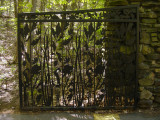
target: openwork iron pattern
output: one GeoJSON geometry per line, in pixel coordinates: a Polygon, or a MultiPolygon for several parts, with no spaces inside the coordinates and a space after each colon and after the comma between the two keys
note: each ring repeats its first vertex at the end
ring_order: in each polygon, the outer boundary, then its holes
{"type": "Polygon", "coordinates": [[[136,54],[138,35],[137,36],[138,26],[138,19],[137,6],[126,6],[128,7],[123,7],[103,9],[86,10],[78,11],[53,12],[45,13],[23,13],[18,15],[18,24],[19,68],[20,99],[21,108],[34,107],[44,108],[47,107],[55,109],[58,108],[69,108],[78,109],[96,108],[101,109],[109,107],[118,107],[122,108],[130,106],[131,107],[136,105],[136,84],[137,86],[136,77],[136,54]]]}

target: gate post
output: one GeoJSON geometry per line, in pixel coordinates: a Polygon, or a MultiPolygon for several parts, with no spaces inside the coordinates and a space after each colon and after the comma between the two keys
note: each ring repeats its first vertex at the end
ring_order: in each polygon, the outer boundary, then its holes
{"type": "Polygon", "coordinates": [[[22,75],[21,64],[21,56],[22,58],[21,54],[22,56],[21,51],[21,39],[20,32],[23,32],[21,31],[20,30],[20,16],[18,13],[17,26],[17,36],[18,40],[17,38],[18,50],[17,52],[18,56],[18,64],[19,78],[19,92],[20,106],[20,110],[22,110],[23,103],[22,96],[22,77],[21,73],[22,75]]]}

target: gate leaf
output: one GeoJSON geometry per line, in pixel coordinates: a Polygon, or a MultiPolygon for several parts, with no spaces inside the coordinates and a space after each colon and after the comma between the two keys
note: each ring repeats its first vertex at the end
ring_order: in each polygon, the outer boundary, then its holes
{"type": "Polygon", "coordinates": [[[106,32],[105,28],[102,28],[101,33],[101,34],[105,36],[105,32],[106,32]]]}
{"type": "Polygon", "coordinates": [[[67,97],[68,101],[71,101],[73,94],[69,94],[67,97]]]}
{"type": "Polygon", "coordinates": [[[84,31],[87,38],[89,37],[89,34],[86,27],[84,27],[84,31]]]}
{"type": "Polygon", "coordinates": [[[60,78],[58,72],[57,74],[58,70],[61,70],[58,68],[54,71],[54,75],[56,76],[57,81],[57,85],[60,85],[60,78]]]}
{"type": "Polygon", "coordinates": [[[89,51],[88,53],[92,62],[94,62],[94,58],[95,60],[94,55],[94,54],[89,51]]]}
{"type": "Polygon", "coordinates": [[[55,28],[51,28],[51,31],[54,37],[56,34],[56,33],[54,29],[55,28]]]}
{"type": "Polygon", "coordinates": [[[95,69],[95,76],[98,76],[96,75],[101,74],[102,75],[104,71],[105,67],[101,65],[97,65],[95,69]]]}
{"type": "Polygon", "coordinates": [[[61,43],[64,45],[65,45],[69,44],[72,39],[73,38],[69,38],[65,40],[61,43]]]}
{"type": "Polygon", "coordinates": [[[32,25],[32,31],[36,28],[37,24],[35,21],[32,25]]]}
{"type": "Polygon", "coordinates": [[[26,61],[23,61],[23,66],[26,66],[26,61]]]}
{"type": "Polygon", "coordinates": [[[131,31],[127,31],[126,36],[126,40],[125,41],[126,45],[133,45],[136,39],[136,36],[134,35],[133,34],[131,31]]]}
{"type": "Polygon", "coordinates": [[[62,61],[62,58],[60,53],[56,52],[57,55],[60,62],[62,61]]]}
{"type": "Polygon", "coordinates": [[[74,16],[73,14],[69,16],[69,19],[76,19],[75,14],[74,16]]]}
{"type": "Polygon", "coordinates": [[[88,12],[87,13],[88,17],[90,17],[91,20],[92,17],[94,15],[88,12]]]}
{"type": "Polygon", "coordinates": [[[36,35],[40,35],[41,34],[41,30],[39,29],[36,31],[36,35]]]}
{"type": "Polygon", "coordinates": [[[61,32],[61,30],[60,23],[58,23],[56,27],[56,35],[59,36],[61,32]]]}
{"type": "Polygon", "coordinates": [[[62,72],[63,72],[64,76],[67,74],[71,74],[72,70],[73,70],[73,66],[67,65],[65,65],[62,72]]]}
{"type": "Polygon", "coordinates": [[[26,52],[25,51],[25,55],[28,62],[30,62],[30,57],[28,53],[26,52]]]}
{"type": "Polygon", "coordinates": [[[119,30],[120,34],[120,38],[123,38],[125,34],[126,30],[125,24],[123,22],[120,27],[120,32],[119,30]]]}
{"type": "Polygon", "coordinates": [[[22,41],[21,42],[21,47],[24,52],[24,45],[22,41]]]}
{"type": "Polygon", "coordinates": [[[99,28],[100,30],[100,27],[102,23],[100,22],[98,22],[96,28],[96,32],[99,28]]]}
{"type": "Polygon", "coordinates": [[[26,24],[24,28],[24,37],[26,38],[27,35],[30,31],[28,24],[26,24]]]}
{"type": "Polygon", "coordinates": [[[69,22],[65,22],[64,29],[64,31],[68,28],[69,24],[69,22]]]}
{"type": "Polygon", "coordinates": [[[26,81],[29,81],[28,75],[29,69],[27,67],[23,72],[24,77],[25,75],[26,81]]]}
{"type": "Polygon", "coordinates": [[[33,63],[34,64],[36,64],[38,62],[38,58],[34,58],[33,63]]]}
{"type": "Polygon", "coordinates": [[[31,72],[34,76],[34,74],[39,74],[41,70],[41,66],[35,65],[31,68],[31,72]]]}
{"type": "Polygon", "coordinates": [[[72,28],[68,30],[68,33],[71,37],[73,34],[73,28],[72,28]]]}
{"type": "Polygon", "coordinates": [[[87,67],[89,64],[90,66],[91,61],[90,63],[90,59],[89,58],[86,62],[87,67]]]}
{"type": "Polygon", "coordinates": [[[98,45],[102,45],[102,43],[104,39],[104,37],[98,40],[96,40],[95,44],[98,45]]]}
{"type": "Polygon", "coordinates": [[[57,66],[58,65],[58,61],[54,61],[54,66],[57,66]]]}
{"type": "Polygon", "coordinates": [[[66,57],[64,61],[65,65],[67,63],[69,63],[70,59],[69,57],[66,57]]]}
{"type": "Polygon", "coordinates": [[[86,40],[84,43],[84,47],[85,47],[87,51],[89,47],[88,48],[88,44],[86,40]]]}
{"type": "Polygon", "coordinates": [[[54,19],[58,19],[60,18],[56,15],[54,15],[50,18],[54,19]]]}
{"type": "Polygon", "coordinates": [[[128,23],[127,30],[127,31],[131,31],[134,24],[132,23],[128,23]]]}
{"type": "Polygon", "coordinates": [[[55,52],[56,49],[56,44],[53,40],[52,42],[52,47],[55,52]]]}
{"type": "Polygon", "coordinates": [[[23,37],[24,37],[24,29],[23,28],[19,28],[20,35],[23,37]]]}
{"type": "Polygon", "coordinates": [[[89,28],[89,32],[88,30],[89,38],[91,36],[94,31],[94,29],[92,25],[92,23],[90,23],[89,28]]]}
{"type": "Polygon", "coordinates": [[[39,37],[32,41],[31,45],[33,45],[33,46],[37,44],[39,41],[41,37],[40,35],[39,37]]]}

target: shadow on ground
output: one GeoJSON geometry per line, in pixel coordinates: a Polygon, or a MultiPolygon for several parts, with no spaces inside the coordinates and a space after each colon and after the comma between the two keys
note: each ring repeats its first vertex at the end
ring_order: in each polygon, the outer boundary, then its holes
{"type": "Polygon", "coordinates": [[[0,120],[160,120],[160,114],[156,112],[157,113],[152,113],[152,111],[150,111],[146,113],[144,112],[138,112],[128,113],[124,113],[116,114],[118,113],[113,114],[109,114],[105,113],[101,114],[93,113],[77,113],[59,112],[41,113],[8,113],[0,113],[0,120]]]}

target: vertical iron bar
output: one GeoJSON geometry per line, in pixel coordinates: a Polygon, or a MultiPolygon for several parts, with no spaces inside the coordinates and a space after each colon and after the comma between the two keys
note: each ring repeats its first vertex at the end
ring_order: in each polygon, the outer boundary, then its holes
{"type": "MultiPolygon", "coordinates": [[[[106,47],[106,43],[107,41],[105,41],[104,47],[105,46],[104,58],[105,61],[104,66],[105,64],[105,68],[104,71],[105,69],[104,73],[105,73],[103,81],[104,85],[105,92],[104,101],[104,107],[106,107],[107,99],[107,94],[108,96],[107,92],[108,92],[106,85],[107,81],[106,74],[106,66],[107,62],[106,64],[107,59],[105,58],[107,55],[106,54],[107,50],[106,47]]],[[[106,26],[106,22],[104,22],[105,30],[105,37],[104,35],[105,39],[106,40],[106,30],[107,32],[106,26]]],[[[104,16],[104,11],[103,14],[104,16]]]]}
{"type": "Polygon", "coordinates": [[[41,61],[40,65],[41,63],[41,86],[42,92],[41,90],[42,94],[42,105],[43,107],[44,97],[43,82],[43,59],[42,46],[42,29],[41,31],[42,27],[42,23],[40,21],[40,46],[41,56],[40,54],[41,58],[39,59],[41,59],[40,63],[41,61]]]}
{"type": "MultiPolygon", "coordinates": [[[[74,69],[73,73],[74,75],[73,80],[74,78],[73,83],[73,88],[74,94],[73,103],[73,107],[75,107],[76,101],[76,93],[75,89],[76,91],[75,87],[76,89],[75,80],[75,69],[74,69]]],[[[73,38],[72,44],[73,50],[72,51],[73,63],[76,62],[73,60],[75,60],[74,49],[75,49],[74,46],[74,36],[73,35],[75,34],[72,34],[73,38]]],[[[72,28],[74,32],[74,25],[72,21],[71,26],[71,30],[72,28]]],[[[73,67],[75,68],[75,66],[73,67]]],[[[73,65],[74,65],[75,64],[73,64],[73,65]]]]}
{"type": "Polygon", "coordinates": [[[137,50],[136,55],[136,66],[135,71],[136,69],[136,74],[135,87],[135,94],[134,105],[136,109],[138,102],[138,93],[137,95],[138,91],[138,61],[139,47],[139,6],[138,4],[136,8],[137,16],[137,20],[136,24],[137,30],[136,28],[137,32],[136,30],[137,34],[136,32],[137,36],[137,37],[136,44],[137,42],[136,48],[136,52],[137,50]]]}
{"type": "MultiPolygon", "coordinates": [[[[84,66],[84,58],[85,60],[84,51],[84,21],[83,24],[83,45],[82,50],[83,48],[83,55],[82,53],[83,57],[83,87],[84,85],[82,92],[82,100],[84,100],[85,94],[85,82],[84,71],[85,67],[84,66]]],[[[84,106],[85,108],[85,103],[84,106]]]]}
{"type": "MultiPolygon", "coordinates": [[[[124,80],[125,84],[124,82],[125,88],[125,107],[128,106],[128,95],[127,93],[128,91],[127,92],[128,84],[126,80],[126,75],[124,73],[124,80]]],[[[127,65],[125,62],[125,70],[127,66],[127,65]]],[[[126,55],[127,51],[125,48],[125,53],[126,55]]],[[[126,24],[122,22],[121,24],[126,24]]],[[[124,42],[126,41],[122,41],[124,42]]],[[[127,24],[128,26],[128,23],[127,24]]],[[[123,44],[124,44],[125,43],[123,43],[123,44]]]]}
{"type": "Polygon", "coordinates": [[[33,86],[32,88],[33,84],[32,77],[31,75],[32,75],[31,71],[32,67],[32,48],[31,43],[33,38],[32,37],[32,23],[30,23],[30,72],[29,73],[31,85],[31,93],[32,105],[32,107],[34,103],[32,102],[34,101],[33,98],[33,86]]]}
{"type": "Polygon", "coordinates": [[[94,24],[94,102],[93,102],[95,106],[96,102],[95,104],[96,100],[95,91],[95,58],[96,57],[95,53],[96,55],[95,51],[96,53],[95,46],[96,34],[95,21],[94,24]]]}
{"type": "MultiPolygon", "coordinates": [[[[63,46],[62,49],[62,90],[63,102],[63,106],[64,104],[64,96],[63,83],[63,69],[64,65],[63,56],[63,46]]],[[[63,41],[63,31],[64,33],[63,28],[64,30],[63,26],[64,27],[61,21],[62,31],[61,30],[62,39],[63,41]]]]}
{"type": "Polygon", "coordinates": [[[52,82],[51,87],[51,97],[52,98],[51,101],[52,99],[51,103],[53,108],[53,77],[52,70],[53,72],[53,67],[52,54],[53,50],[52,47],[53,43],[52,39],[53,41],[52,37],[52,33],[53,35],[52,30],[52,21],[51,24],[51,54],[50,52],[51,58],[51,78],[52,82]]]}
{"type": "Polygon", "coordinates": [[[20,16],[18,13],[18,18],[17,23],[18,21],[17,28],[18,28],[17,31],[18,45],[18,63],[19,77],[19,95],[20,105],[20,109],[21,111],[23,106],[22,95],[22,75],[21,71],[22,73],[21,66],[22,55],[21,52],[21,45],[20,32],[20,24],[19,19],[20,21],[20,16]]]}

